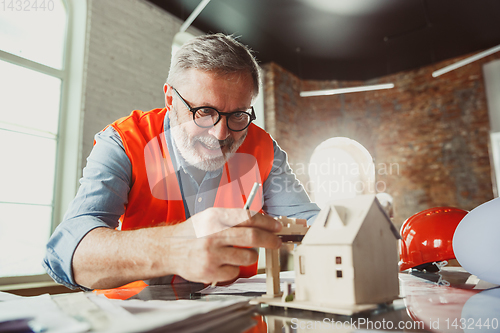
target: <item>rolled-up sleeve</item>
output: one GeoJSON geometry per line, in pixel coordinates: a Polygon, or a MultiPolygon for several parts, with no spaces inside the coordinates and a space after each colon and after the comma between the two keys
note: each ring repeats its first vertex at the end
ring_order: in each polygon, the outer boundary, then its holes
{"type": "Polygon", "coordinates": [[[86,234],[97,227],[117,228],[118,224],[118,219],[124,212],[130,188],[131,170],[131,164],[118,134],[111,126],[104,131],[99,133],[95,137],[96,143],[87,160],[87,164],[83,171],[83,175],[77,195],[71,203],[68,210],[59,226],[55,230],[48,242],[44,259],[42,264],[48,273],[55,281],[72,289],[80,288],[86,290],[88,289],[75,283],[72,270],[72,259],[77,246],[86,234]]]}
{"type": "Polygon", "coordinates": [[[309,197],[304,188],[291,169],[288,163],[286,154],[278,145],[274,140],[274,158],[272,170],[264,184],[264,204],[263,208],[270,216],[286,216],[292,218],[306,219],[310,226],[316,217],[320,210],[316,204],[311,202],[309,197]]]}

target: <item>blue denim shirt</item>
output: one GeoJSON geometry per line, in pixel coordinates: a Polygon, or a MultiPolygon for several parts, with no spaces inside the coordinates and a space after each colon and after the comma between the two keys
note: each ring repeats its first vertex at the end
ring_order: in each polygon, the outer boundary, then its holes
{"type": "MultiPolygon", "coordinates": [[[[89,290],[75,283],[72,270],[72,257],[79,243],[87,233],[98,227],[117,228],[119,224],[118,219],[124,213],[131,185],[131,164],[119,135],[111,126],[95,136],[96,143],[87,160],[80,183],[80,187],[65,216],[50,238],[42,265],[50,276],[57,282],[73,289],[78,288],[89,290]]],[[[284,216],[307,219],[310,225],[319,211],[319,207],[311,202],[306,192],[289,167],[286,154],[273,139],[274,157],[272,170],[263,185],[264,204],[263,211],[272,216],[284,216]]],[[[222,169],[206,173],[200,184],[194,178],[187,163],[181,156],[170,135],[169,117],[165,116],[164,125],[166,142],[178,175],[182,182],[182,194],[187,218],[212,206],[215,200],[215,191],[211,190],[219,184],[222,169]]]]}

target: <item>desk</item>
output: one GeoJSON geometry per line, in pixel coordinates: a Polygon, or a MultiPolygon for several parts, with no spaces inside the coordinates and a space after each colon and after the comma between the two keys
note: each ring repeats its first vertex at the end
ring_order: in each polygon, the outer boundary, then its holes
{"type": "MultiPolygon", "coordinates": [[[[198,292],[205,287],[201,284],[152,285],[133,289],[113,289],[106,295],[117,300],[111,301],[91,293],[65,294],[51,296],[54,304],[47,303],[47,294],[41,301],[52,306],[59,305],[52,310],[65,309],[65,313],[73,317],[68,311],[71,305],[82,314],[89,314],[88,319],[99,319],[102,313],[113,309],[109,305],[114,305],[126,314],[123,318],[133,318],[125,324],[131,323],[136,326],[124,326],[132,332],[144,331],[147,326],[149,332],[165,332],[165,327],[156,328],[166,324],[165,316],[176,311],[180,315],[170,322],[170,328],[176,327],[175,331],[197,332],[204,326],[203,332],[253,333],[282,332],[325,332],[338,331],[342,332],[375,331],[375,330],[409,332],[500,332],[500,288],[478,289],[471,276],[460,268],[449,267],[438,273],[399,273],[401,297],[389,305],[380,306],[377,310],[362,313],[352,316],[342,316],[302,310],[277,308],[266,306],[250,306],[247,302],[250,296],[259,296],[249,293],[242,295],[223,295],[219,294],[203,295],[198,292]],[[191,310],[196,306],[209,307],[204,316],[200,312],[193,316],[191,310]],[[146,302],[155,300],[199,300],[203,302],[146,302]],[[163,307],[163,312],[153,312],[150,303],[163,307]],[[214,305],[231,303],[227,308],[215,310],[214,305]],[[108,308],[102,306],[105,302],[108,308]]],[[[113,331],[123,333],[123,329],[107,329],[108,326],[101,326],[103,332],[113,331]]],[[[85,320],[87,324],[93,320],[85,320]]]]}
{"type": "MultiPolygon", "coordinates": [[[[372,330],[391,330],[409,332],[500,332],[500,288],[482,290],[474,289],[475,285],[468,282],[470,274],[459,268],[446,268],[438,273],[400,273],[400,294],[402,298],[395,301],[392,305],[380,307],[376,310],[350,317],[308,311],[260,306],[217,329],[217,332],[327,332],[333,331],[350,332],[372,330]]],[[[180,284],[173,286],[149,286],[128,299],[155,300],[202,299],[207,301],[243,297],[232,295],[202,295],[195,293],[204,286],[192,284],[180,284]]]]}

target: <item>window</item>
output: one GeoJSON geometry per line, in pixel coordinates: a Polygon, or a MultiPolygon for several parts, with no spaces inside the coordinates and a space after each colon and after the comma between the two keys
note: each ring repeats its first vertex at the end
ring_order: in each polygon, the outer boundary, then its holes
{"type": "MultiPolygon", "coordinates": [[[[58,0],[25,2],[2,2],[0,10],[0,125],[0,155],[2,160],[0,171],[0,284],[29,282],[20,277],[45,275],[41,265],[46,243],[66,206],[66,202],[60,199],[67,190],[74,197],[78,173],[70,171],[73,176],[67,177],[67,165],[79,165],[74,142],[78,142],[79,130],[71,131],[74,127],[79,128],[79,117],[81,96],[81,80],[75,75],[80,86],[74,88],[78,93],[70,103],[68,95],[72,93],[70,73],[76,73],[76,65],[70,70],[69,54],[78,50],[77,42],[67,43],[72,35],[84,36],[85,24],[81,26],[79,35],[73,24],[85,21],[81,19],[70,21],[73,2],[58,0]],[[66,126],[68,121],[74,122],[71,129],[66,126]],[[69,159],[74,160],[70,164],[63,161],[69,159]]],[[[79,38],[80,51],[75,58],[83,59],[84,38],[79,38]]],[[[86,5],[84,0],[75,6],[83,7],[86,14],[86,5]]]]}
{"type": "Polygon", "coordinates": [[[337,265],[342,264],[342,258],[340,256],[336,256],[336,263],[337,265]]]}
{"type": "Polygon", "coordinates": [[[500,194],[500,131],[495,133],[490,133],[491,147],[492,162],[492,167],[494,170],[492,177],[493,181],[493,192],[497,198],[500,194]]]}
{"type": "Polygon", "coordinates": [[[338,278],[342,278],[343,276],[342,270],[337,270],[336,273],[336,277],[338,278]]]}

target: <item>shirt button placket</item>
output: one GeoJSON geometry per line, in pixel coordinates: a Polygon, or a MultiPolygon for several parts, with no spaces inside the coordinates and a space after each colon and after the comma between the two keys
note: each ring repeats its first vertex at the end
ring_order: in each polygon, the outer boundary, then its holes
{"type": "Polygon", "coordinates": [[[203,211],[204,209],[204,201],[202,196],[198,196],[196,200],[196,208],[195,210],[197,213],[203,211]]]}

